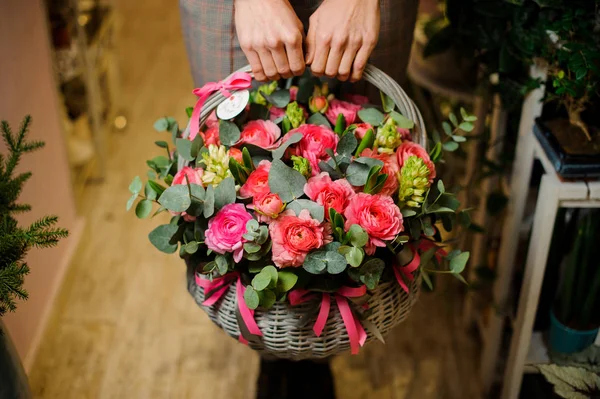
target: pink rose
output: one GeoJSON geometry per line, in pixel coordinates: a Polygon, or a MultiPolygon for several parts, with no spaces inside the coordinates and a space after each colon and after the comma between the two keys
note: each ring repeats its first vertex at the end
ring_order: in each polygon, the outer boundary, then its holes
{"type": "Polygon", "coordinates": [[[243,130],[242,130],[240,139],[237,144],[251,144],[268,150],[276,148],[276,143],[281,135],[281,130],[276,124],[271,121],[258,120],[254,120],[247,123],[243,130]]]}
{"type": "Polygon", "coordinates": [[[232,148],[229,148],[228,153],[229,157],[230,157],[236,160],[238,163],[243,164],[243,158],[242,151],[239,149],[234,147],[230,147],[232,148]]]}
{"type": "Polygon", "coordinates": [[[286,267],[297,267],[302,265],[307,254],[311,251],[319,248],[332,241],[331,230],[329,224],[322,224],[316,220],[311,218],[308,210],[303,209],[297,217],[293,211],[288,210],[281,214],[279,218],[273,221],[269,226],[270,235],[272,240],[272,259],[276,266],[281,268],[286,267]]]}
{"type": "Polygon", "coordinates": [[[266,194],[270,192],[268,181],[268,177],[271,165],[271,161],[263,160],[259,164],[255,170],[249,175],[247,180],[241,188],[239,193],[241,198],[247,198],[257,196],[261,194],[266,194]]]}
{"type": "Polygon", "coordinates": [[[280,198],[278,194],[274,193],[268,193],[266,194],[262,194],[258,196],[254,196],[253,200],[253,204],[249,205],[248,204],[248,208],[253,209],[258,213],[258,216],[264,216],[258,220],[261,222],[268,223],[272,219],[276,219],[279,215],[284,209],[285,205],[280,198]]]}
{"type": "Polygon", "coordinates": [[[177,185],[187,185],[186,176],[190,184],[202,185],[202,177],[204,172],[202,168],[197,168],[195,169],[191,167],[186,166],[176,173],[171,184],[172,186],[177,185]]]}
{"type": "Polygon", "coordinates": [[[400,169],[409,157],[413,155],[418,157],[422,159],[427,166],[430,172],[429,178],[430,184],[435,179],[436,175],[435,165],[431,160],[426,150],[421,146],[415,143],[411,142],[404,142],[397,150],[397,158],[400,169]]]}
{"type": "Polygon", "coordinates": [[[374,158],[383,161],[384,163],[381,173],[384,173],[388,175],[380,194],[385,195],[393,196],[398,189],[399,185],[398,178],[398,174],[400,170],[395,154],[380,154],[370,149],[365,149],[361,154],[362,157],[374,158]]]}
{"type": "Polygon", "coordinates": [[[398,127],[397,130],[398,133],[400,133],[401,138],[403,142],[406,141],[412,141],[412,135],[409,129],[403,128],[398,127]]]}
{"type": "Polygon", "coordinates": [[[303,137],[295,146],[293,152],[298,155],[308,159],[311,165],[313,176],[320,172],[319,161],[330,159],[326,152],[326,148],[335,151],[339,138],[337,134],[325,126],[320,126],[309,124],[305,124],[288,132],[283,138],[282,142],[295,133],[302,133],[303,137]]]}
{"type": "Polygon", "coordinates": [[[209,249],[220,254],[228,252],[233,253],[234,262],[238,263],[242,259],[243,251],[243,245],[246,240],[242,237],[246,232],[246,223],[253,218],[246,210],[245,205],[238,203],[226,205],[217,212],[209,221],[208,228],[205,233],[205,243],[209,249]]]}
{"type": "Polygon", "coordinates": [[[329,106],[325,115],[332,124],[335,124],[337,120],[338,114],[343,114],[345,118],[347,125],[354,123],[357,117],[357,112],[362,108],[360,105],[354,104],[348,102],[335,99],[332,99],[329,104],[329,106]]]}
{"type": "Polygon", "coordinates": [[[369,102],[369,98],[365,96],[356,94],[347,94],[346,96],[345,94],[345,99],[349,102],[353,103],[354,104],[361,105],[368,104],[369,102]]]}
{"type": "Polygon", "coordinates": [[[279,118],[285,116],[285,109],[272,106],[269,110],[270,116],[270,120],[273,122],[279,118]]]}
{"type": "Polygon", "coordinates": [[[305,185],[304,190],[305,194],[312,200],[325,207],[325,215],[329,218],[329,209],[332,208],[342,214],[355,194],[353,188],[346,179],[341,179],[333,181],[327,173],[323,172],[318,175],[311,177],[305,185]]]}
{"type": "MultiPolygon", "coordinates": [[[[204,132],[200,132],[200,134],[203,138],[205,147],[206,146],[213,145],[219,146],[221,145],[219,133],[219,129],[218,125],[213,125],[215,126],[210,127],[204,132]]],[[[190,140],[194,139],[190,134],[190,140]]]]}
{"type": "Polygon", "coordinates": [[[210,114],[205,123],[205,125],[209,128],[215,126],[219,127],[218,126],[219,121],[216,114],[216,111],[215,111],[210,114]]]}
{"type": "Polygon", "coordinates": [[[290,94],[290,102],[296,101],[298,90],[299,89],[298,86],[291,86],[289,90],[290,94]]]}
{"type": "Polygon", "coordinates": [[[358,123],[354,132],[356,137],[359,139],[365,138],[364,137],[366,133],[369,129],[373,130],[373,128],[370,124],[366,123],[358,123]]]}
{"type": "Polygon", "coordinates": [[[386,247],[384,240],[393,240],[403,229],[403,219],[400,210],[391,197],[378,194],[374,195],[363,193],[357,193],[344,212],[346,219],[345,227],[347,231],[353,224],[358,224],[366,231],[369,236],[369,241],[365,247],[365,252],[369,255],[373,255],[375,251],[376,247],[386,247]]]}

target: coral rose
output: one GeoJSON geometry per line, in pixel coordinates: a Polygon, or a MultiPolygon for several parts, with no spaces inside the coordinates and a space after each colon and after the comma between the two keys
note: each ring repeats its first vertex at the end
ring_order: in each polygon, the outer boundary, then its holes
{"type": "Polygon", "coordinates": [[[281,142],[285,142],[286,138],[296,133],[302,133],[303,137],[295,146],[295,154],[308,159],[311,165],[313,175],[320,173],[319,162],[330,158],[325,149],[335,151],[339,138],[332,130],[324,126],[308,124],[304,124],[288,132],[281,142]]]}
{"type": "Polygon", "coordinates": [[[370,149],[365,149],[361,154],[361,156],[381,160],[384,164],[381,173],[384,173],[388,175],[380,194],[392,196],[395,194],[398,189],[399,184],[398,179],[398,174],[400,170],[396,157],[394,154],[379,153],[370,149]]]}
{"type": "MultiPolygon", "coordinates": [[[[200,132],[204,140],[204,145],[207,147],[212,144],[213,145],[219,146],[221,145],[219,133],[219,129],[218,125],[213,125],[215,126],[210,127],[204,132],[200,132]]],[[[193,139],[190,135],[190,140],[194,140],[193,139]]]]}
{"type": "Polygon", "coordinates": [[[186,177],[190,184],[202,185],[202,177],[204,173],[203,168],[197,168],[195,169],[191,167],[186,166],[176,173],[171,184],[172,186],[177,185],[187,185],[186,177]]]}
{"type": "Polygon", "coordinates": [[[233,158],[234,159],[239,163],[242,164],[243,162],[243,158],[242,151],[239,149],[234,147],[230,147],[232,148],[229,148],[228,153],[229,157],[233,158]]]}
{"type": "Polygon", "coordinates": [[[365,248],[365,252],[369,255],[373,255],[377,247],[386,247],[385,241],[393,240],[403,229],[403,219],[400,210],[391,197],[377,194],[373,195],[362,193],[357,193],[344,212],[346,219],[345,227],[347,231],[354,224],[358,224],[366,231],[369,236],[369,240],[365,248]]]}
{"type": "Polygon", "coordinates": [[[308,210],[303,209],[297,217],[293,211],[288,210],[283,213],[269,225],[269,230],[272,241],[272,259],[275,265],[281,268],[286,267],[298,267],[302,265],[307,254],[311,251],[319,248],[332,241],[331,230],[329,224],[322,224],[316,220],[311,218],[308,210]]]}
{"type": "Polygon", "coordinates": [[[435,165],[431,160],[429,155],[425,149],[421,146],[415,143],[411,142],[404,142],[401,146],[397,148],[397,153],[396,153],[399,166],[401,168],[410,156],[414,155],[422,159],[430,172],[429,179],[430,184],[435,179],[436,175],[435,165]]]}
{"type": "Polygon", "coordinates": [[[268,177],[271,165],[271,161],[264,160],[259,163],[257,167],[248,177],[247,181],[241,187],[239,193],[242,198],[247,198],[255,196],[258,196],[262,194],[266,194],[270,192],[268,181],[268,177]]]}
{"type": "Polygon", "coordinates": [[[242,237],[246,232],[246,223],[253,218],[247,211],[244,205],[239,203],[235,203],[226,205],[222,208],[209,220],[208,227],[205,233],[205,243],[209,249],[220,254],[224,254],[228,252],[233,253],[234,262],[238,263],[242,259],[243,251],[243,245],[246,240],[242,237]]]}
{"type": "Polygon", "coordinates": [[[259,217],[259,222],[269,223],[272,219],[276,219],[279,215],[284,210],[285,206],[278,194],[274,193],[268,193],[262,194],[253,197],[253,203],[247,207],[255,210],[259,217]]]}
{"type": "Polygon", "coordinates": [[[366,133],[369,129],[373,130],[373,128],[370,124],[366,123],[358,123],[357,125],[356,123],[356,128],[354,131],[355,135],[358,139],[362,139],[365,135],[366,133]]]}
{"type": "Polygon", "coordinates": [[[271,121],[259,120],[254,120],[247,123],[241,133],[240,139],[237,144],[251,144],[269,150],[275,148],[277,140],[281,137],[281,130],[276,124],[271,121]]]}
{"type": "Polygon", "coordinates": [[[357,117],[357,113],[362,107],[359,105],[348,102],[335,99],[332,99],[329,104],[329,106],[325,115],[332,124],[335,124],[337,120],[338,114],[343,114],[347,125],[354,123],[357,117]]]}
{"type": "Polygon", "coordinates": [[[327,173],[323,172],[318,175],[310,178],[305,185],[304,190],[305,194],[312,200],[325,207],[325,215],[329,218],[329,209],[332,208],[342,215],[349,202],[355,194],[353,189],[349,182],[345,179],[341,179],[333,181],[327,173]]]}

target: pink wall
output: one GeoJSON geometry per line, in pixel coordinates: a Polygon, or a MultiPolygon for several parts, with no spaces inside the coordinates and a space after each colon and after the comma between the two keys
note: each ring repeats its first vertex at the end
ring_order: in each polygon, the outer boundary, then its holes
{"type": "MultiPolygon", "coordinates": [[[[44,8],[41,0],[1,0],[0,5],[0,52],[2,56],[0,63],[0,119],[9,121],[14,130],[26,114],[32,114],[33,122],[29,138],[47,142],[44,148],[26,156],[19,167],[20,171],[30,170],[34,175],[26,184],[20,200],[33,206],[33,211],[19,218],[24,225],[46,214],[58,214],[60,226],[67,228],[74,234],[55,248],[40,250],[32,249],[27,258],[32,273],[26,278],[26,287],[30,296],[28,301],[19,305],[17,312],[6,316],[4,320],[26,367],[30,366],[53,300],[67,265],[81,225],[77,220],[61,120],[59,114],[57,90],[52,70],[50,45],[44,8]]],[[[0,151],[5,151],[4,145],[0,143],[0,151]]]]}

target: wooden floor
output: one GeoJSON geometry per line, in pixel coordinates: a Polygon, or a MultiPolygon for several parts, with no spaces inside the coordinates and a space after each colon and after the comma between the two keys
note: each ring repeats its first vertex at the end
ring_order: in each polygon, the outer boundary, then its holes
{"type": "MultiPolygon", "coordinates": [[[[138,221],[133,214],[125,212],[128,184],[132,176],[145,173],[144,159],[161,151],[152,143],[160,137],[151,127],[157,117],[171,115],[183,121],[185,107],[192,104],[191,82],[180,32],[177,1],[153,0],[138,2],[121,0],[118,5],[121,23],[120,55],[122,64],[123,98],[129,122],[128,130],[111,136],[111,159],[105,182],[86,189],[82,208],[87,224],[83,239],[69,270],[30,376],[35,397],[53,399],[116,398],[193,398],[230,399],[253,398],[258,370],[258,358],[251,350],[229,338],[212,324],[189,296],[185,288],[184,264],[178,257],[160,254],[148,243],[147,234],[158,221],[138,221]]],[[[453,281],[434,295],[423,295],[408,321],[392,333],[386,346],[375,342],[357,356],[340,356],[333,363],[338,399],[399,398],[414,399],[477,398],[476,343],[457,326],[455,285],[453,281]]]]}

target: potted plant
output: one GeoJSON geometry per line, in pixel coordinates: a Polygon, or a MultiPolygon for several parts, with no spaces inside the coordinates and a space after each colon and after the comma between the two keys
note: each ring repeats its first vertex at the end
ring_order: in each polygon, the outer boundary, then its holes
{"type": "Polygon", "coordinates": [[[546,107],[542,120],[538,121],[535,132],[557,172],[565,178],[594,177],[600,176],[600,122],[598,118],[600,69],[600,41],[598,17],[600,1],[565,1],[553,1],[541,14],[538,29],[542,32],[546,32],[546,38],[537,52],[548,65],[547,101],[553,103],[556,107],[546,107]]]}
{"type": "Polygon", "coordinates": [[[568,256],[560,289],[555,306],[551,315],[550,346],[553,351],[564,353],[571,353],[581,351],[593,343],[598,333],[600,322],[600,268],[596,267],[600,254],[600,212],[596,211],[584,215],[580,220],[573,247],[568,256]]]}
{"type": "MultiPolygon", "coordinates": [[[[58,219],[54,216],[46,216],[25,227],[19,226],[14,214],[30,211],[30,205],[17,202],[24,184],[31,176],[30,172],[16,174],[15,170],[21,159],[22,155],[43,147],[44,143],[39,141],[27,141],[26,137],[31,119],[28,115],[15,135],[6,121],[2,121],[1,130],[8,154],[0,154],[0,317],[7,312],[16,310],[17,300],[26,300],[29,294],[23,287],[24,278],[30,271],[24,259],[30,247],[46,248],[56,245],[60,239],[68,235],[67,230],[54,227],[58,219]]],[[[26,398],[31,396],[24,371],[17,354],[0,318],[0,398],[26,398]]]]}

